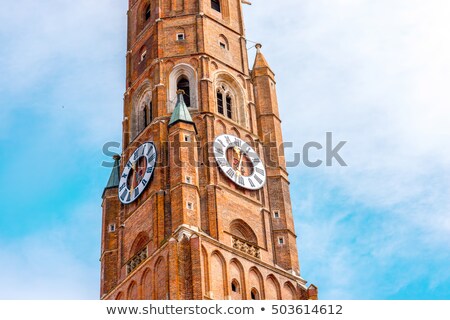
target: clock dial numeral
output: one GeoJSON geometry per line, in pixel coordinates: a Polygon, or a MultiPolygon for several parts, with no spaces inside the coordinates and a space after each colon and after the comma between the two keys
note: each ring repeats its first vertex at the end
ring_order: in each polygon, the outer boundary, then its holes
{"type": "Polygon", "coordinates": [[[221,148],[216,147],[215,149],[215,153],[216,153],[222,156],[224,155],[224,150],[221,148]]]}
{"type": "Polygon", "coordinates": [[[153,145],[150,147],[149,147],[147,152],[146,154],[147,158],[150,154],[151,153],[155,150],[154,149],[153,145]]]}
{"type": "Polygon", "coordinates": [[[254,175],[255,180],[261,185],[263,184],[263,180],[259,177],[260,176],[254,175]]]}
{"type": "Polygon", "coordinates": [[[255,168],[255,172],[259,174],[264,177],[265,175],[265,171],[263,169],[259,168],[255,168]]]}
{"type": "Polygon", "coordinates": [[[156,158],[156,153],[153,153],[153,155],[152,153],[148,159],[148,162],[153,162],[156,158]]]}
{"type": "Polygon", "coordinates": [[[235,171],[231,168],[227,171],[227,175],[231,178],[233,178],[235,175],[235,171]]]}
{"type": "Polygon", "coordinates": [[[128,161],[126,165],[127,168],[130,169],[131,169],[132,165],[132,162],[130,161],[128,161]]]}
{"type": "Polygon", "coordinates": [[[230,145],[232,143],[230,137],[229,136],[225,136],[225,139],[228,145],[230,145]]]}
{"type": "Polygon", "coordinates": [[[120,199],[123,201],[121,202],[125,201],[126,197],[127,197],[128,191],[126,190],[121,194],[120,199]]]}
{"type": "Polygon", "coordinates": [[[224,148],[228,147],[224,144],[222,140],[218,139],[217,138],[217,142],[219,142],[223,147],[224,148]]]}
{"type": "Polygon", "coordinates": [[[126,187],[126,183],[124,183],[120,186],[119,191],[120,192],[126,187]]]}
{"type": "Polygon", "coordinates": [[[250,177],[248,180],[252,188],[256,187],[255,186],[255,185],[252,179],[250,177]]]}
{"type": "Polygon", "coordinates": [[[260,161],[259,157],[255,157],[250,160],[254,163],[255,166],[260,164],[261,163],[261,159],[260,161]]]}
{"type": "Polygon", "coordinates": [[[244,187],[245,187],[245,181],[243,177],[241,176],[239,176],[238,183],[240,185],[244,187]]]}
{"type": "Polygon", "coordinates": [[[225,166],[227,164],[227,160],[224,158],[217,158],[217,161],[220,166],[225,166]]]}
{"type": "Polygon", "coordinates": [[[239,147],[241,147],[241,143],[242,143],[240,139],[236,138],[235,137],[235,141],[234,144],[239,147]]]}
{"type": "Polygon", "coordinates": [[[147,186],[148,182],[147,180],[143,179],[141,183],[142,183],[144,187],[147,186]]]}

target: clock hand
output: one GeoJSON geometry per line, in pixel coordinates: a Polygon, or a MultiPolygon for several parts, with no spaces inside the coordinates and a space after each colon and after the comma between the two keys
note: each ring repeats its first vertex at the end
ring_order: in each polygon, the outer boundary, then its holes
{"type": "Polygon", "coordinates": [[[131,173],[134,175],[132,180],[130,193],[133,195],[134,193],[135,188],[134,183],[136,181],[137,181],[136,176],[136,162],[133,162],[132,165],[133,172],[131,173]],[[134,179],[135,181],[133,181],[134,179]]]}
{"type": "Polygon", "coordinates": [[[242,162],[243,156],[241,151],[236,145],[233,149],[234,152],[238,155],[239,159],[239,164],[237,170],[235,170],[237,176],[241,175],[240,174],[240,169],[242,162]]]}
{"type": "Polygon", "coordinates": [[[237,171],[240,176],[241,174],[241,169],[243,161],[243,156],[244,156],[243,152],[241,152],[239,165],[237,171]]]}

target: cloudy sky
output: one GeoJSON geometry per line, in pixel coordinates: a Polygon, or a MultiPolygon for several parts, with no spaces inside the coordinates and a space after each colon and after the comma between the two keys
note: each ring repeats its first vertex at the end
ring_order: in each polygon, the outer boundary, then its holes
{"type": "MultiPolygon", "coordinates": [[[[285,140],[295,144],[287,153],[290,160],[309,140],[325,144],[326,132],[332,132],[335,142],[348,141],[341,154],[349,166],[309,168],[303,165],[290,168],[293,203],[303,277],[318,286],[322,299],[450,299],[450,111],[450,3],[446,0],[285,0],[281,1],[255,0],[245,10],[248,40],[263,43],[263,52],[276,73],[285,140]]],[[[4,199],[0,210],[0,299],[97,299],[99,294],[99,235],[101,219],[100,197],[110,171],[100,165],[106,158],[102,152],[103,143],[120,140],[122,103],[125,82],[126,0],[43,1],[19,0],[2,3],[0,33],[0,153],[2,161],[0,193],[4,199]]],[[[324,158],[323,152],[314,152],[313,157],[324,158]]],[[[252,59],[255,48],[248,50],[252,59]]]]}

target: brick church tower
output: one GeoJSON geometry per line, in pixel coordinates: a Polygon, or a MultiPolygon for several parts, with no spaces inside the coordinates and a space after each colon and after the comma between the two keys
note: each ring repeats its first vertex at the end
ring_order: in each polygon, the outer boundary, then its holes
{"type": "Polygon", "coordinates": [[[123,154],[115,157],[115,166],[103,194],[103,217],[101,259],[101,299],[274,299],[317,299],[317,287],[308,286],[300,274],[288,179],[282,146],[283,142],[274,75],[262,53],[260,44],[256,46],[257,52],[253,68],[249,69],[241,0],[129,0],[126,89],[124,98],[123,137],[123,154]]]}

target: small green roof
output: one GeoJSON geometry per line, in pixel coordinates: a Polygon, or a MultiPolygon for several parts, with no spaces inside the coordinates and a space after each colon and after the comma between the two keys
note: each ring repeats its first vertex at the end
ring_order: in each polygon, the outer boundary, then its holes
{"type": "Polygon", "coordinates": [[[108,189],[114,188],[118,188],[119,187],[120,177],[120,157],[119,155],[115,155],[113,156],[114,162],[114,166],[111,173],[110,177],[107,184],[105,188],[105,192],[108,189]]]}
{"type": "Polygon", "coordinates": [[[178,122],[183,121],[181,122],[193,123],[193,121],[189,111],[184,101],[184,100],[183,96],[184,92],[183,90],[179,90],[178,92],[177,90],[177,102],[169,123],[169,126],[171,126],[178,122]]]}

